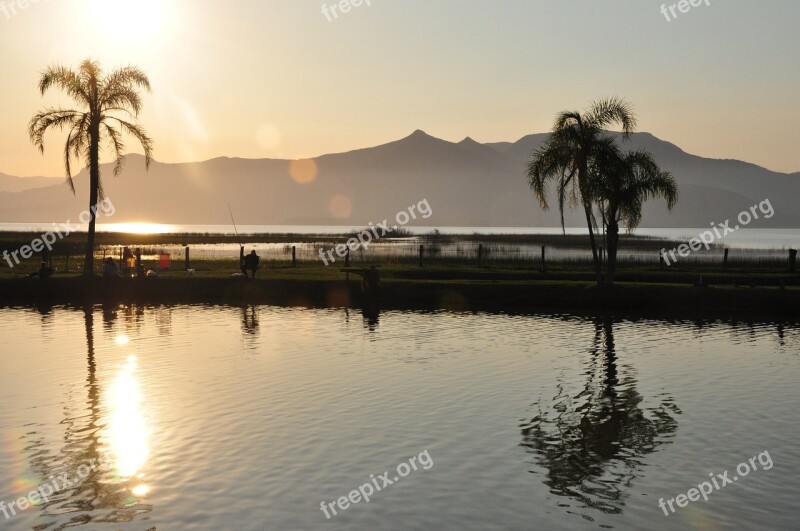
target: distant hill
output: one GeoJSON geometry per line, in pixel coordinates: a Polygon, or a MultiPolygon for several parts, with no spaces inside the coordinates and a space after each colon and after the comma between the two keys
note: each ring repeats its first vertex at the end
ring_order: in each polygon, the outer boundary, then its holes
{"type": "Polygon", "coordinates": [[[9,192],[13,193],[38,188],[56,185],[64,181],[64,178],[44,177],[29,177],[21,178],[0,173],[0,192],[9,192]]]}
{"type": "MultiPolygon", "coordinates": [[[[226,204],[231,203],[238,224],[360,225],[381,221],[426,197],[434,215],[416,224],[431,226],[559,226],[557,210],[541,211],[529,189],[525,175],[527,161],[548,135],[535,133],[514,142],[480,144],[469,137],[456,143],[436,138],[417,130],[411,136],[384,145],[314,158],[318,172],[310,183],[309,162],[292,172],[292,160],[219,158],[202,162],[173,164],[154,162],[146,173],[142,155],[128,155],[124,173],[115,179],[108,164],[102,167],[105,190],[117,209],[113,222],[143,221],[185,224],[227,224],[230,220],[226,204]],[[352,206],[342,208],[342,198],[352,206]]],[[[776,211],[774,218],[753,223],[751,227],[800,227],[800,210],[795,202],[800,196],[800,173],[783,175],[742,161],[709,159],[692,155],[648,133],[636,133],[625,147],[649,149],[664,168],[670,170],[679,182],[680,200],[671,213],[659,202],[646,205],[642,227],[703,227],[735,217],[740,211],[768,198],[776,211]]],[[[61,177],[54,181],[0,176],[0,222],[61,222],[76,219],[88,199],[86,170],[76,177],[77,197],[73,197],[61,177]]],[[[580,212],[574,211],[567,215],[568,226],[584,226],[580,212]]]]}

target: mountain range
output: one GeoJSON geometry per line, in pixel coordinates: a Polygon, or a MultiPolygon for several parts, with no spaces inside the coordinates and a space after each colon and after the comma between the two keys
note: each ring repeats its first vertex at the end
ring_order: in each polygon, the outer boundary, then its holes
{"type": "MultiPolygon", "coordinates": [[[[457,143],[438,139],[419,130],[403,139],[374,147],[320,156],[310,161],[266,159],[218,158],[194,163],[153,163],[146,172],[142,155],[128,154],[122,175],[114,177],[110,163],[102,166],[104,190],[117,211],[111,222],[147,222],[177,224],[229,224],[229,203],[239,225],[336,225],[359,226],[384,220],[426,198],[434,215],[413,223],[435,227],[557,227],[561,221],[554,201],[549,211],[542,211],[529,188],[525,172],[532,153],[547,139],[548,134],[530,134],[515,142],[479,143],[469,137],[457,143]]],[[[679,201],[671,213],[661,200],[646,203],[641,227],[702,227],[736,217],[738,213],[768,198],[776,211],[774,217],[753,222],[749,228],[800,227],[800,210],[795,202],[800,196],[800,173],[778,173],[743,161],[710,159],[693,155],[648,133],[636,133],[622,145],[630,149],[647,149],[662,167],[673,173],[679,185],[679,201]]],[[[74,178],[78,195],[73,196],[61,177],[17,177],[0,174],[0,222],[30,222],[41,223],[75,221],[88,202],[88,172],[84,170],[74,178]]],[[[585,222],[580,212],[572,209],[565,218],[568,226],[582,227],[585,222]]]]}

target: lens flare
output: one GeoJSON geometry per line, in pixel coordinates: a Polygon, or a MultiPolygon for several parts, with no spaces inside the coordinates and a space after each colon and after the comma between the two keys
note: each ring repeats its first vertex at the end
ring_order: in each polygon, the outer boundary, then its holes
{"type": "Polygon", "coordinates": [[[303,159],[299,160],[294,160],[290,162],[289,172],[294,181],[300,184],[309,184],[315,181],[318,173],[318,168],[316,162],[312,159],[303,159]]]}
{"type": "Polygon", "coordinates": [[[332,196],[329,202],[329,210],[332,216],[336,218],[343,219],[349,218],[352,213],[352,203],[349,198],[341,194],[337,194],[332,196]]]}

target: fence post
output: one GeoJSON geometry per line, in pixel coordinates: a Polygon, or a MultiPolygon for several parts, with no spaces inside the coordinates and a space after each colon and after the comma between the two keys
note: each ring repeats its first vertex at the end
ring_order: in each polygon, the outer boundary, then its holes
{"type": "Polygon", "coordinates": [[[292,246],[292,267],[295,268],[296,268],[296,246],[292,246]]]}
{"type": "Polygon", "coordinates": [[[481,242],[478,247],[478,266],[481,266],[482,261],[483,249],[483,245],[481,242]]]}
{"type": "Polygon", "coordinates": [[[659,251],[659,267],[662,271],[663,270],[665,266],[664,254],[665,250],[662,247],[659,251]]]}
{"type": "Polygon", "coordinates": [[[423,251],[424,247],[425,246],[421,245],[419,247],[419,266],[420,268],[423,267],[423,251]]]}
{"type": "Polygon", "coordinates": [[[546,272],[545,259],[545,247],[543,244],[541,247],[541,272],[544,273],[546,272]]]}
{"type": "Polygon", "coordinates": [[[797,250],[795,249],[789,249],[789,271],[793,273],[796,272],[796,266],[797,250]]]}
{"type": "Polygon", "coordinates": [[[724,255],[723,268],[725,270],[727,270],[728,262],[729,250],[727,247],[724,251],[724,255]]]}
{"type": "Polygon", "coordinates": [[[185,269],[187,272],[190,268],[190,249],[188,245],[185,248],[185,269]]]}

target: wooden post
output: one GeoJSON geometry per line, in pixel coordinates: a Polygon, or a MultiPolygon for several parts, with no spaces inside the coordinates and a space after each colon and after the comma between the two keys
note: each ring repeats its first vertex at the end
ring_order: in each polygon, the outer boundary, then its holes
{"type": "Polygon", "coordinates": [[[292,246],[292,267],[295,268],[297,267],[296,260],[296,246],[292,246]]]}
{"type": "Polygon", "coordinates": [[[345,267],[350,267],[350,248],[348,247],[346,248],[345,261],[345,267]]]}
{"type": "Polygon", "coordinates": [[[541,247],[541,272],[544,273],[546,272],[545,259],[545,247],[543,244],[541,247]]]}
{"type": "Polygon", "coordinates": [[[481,242],[478,247],[478,256],[477,263],[478,261],[478,266],[481,266],[483,251],[483,245],[481,242]]]}
{"type": "Polygon", "coordinates": [[[421,245],[419,247],[419,266],[420,268],[423,267],[423,257],[424,247],[425,246],[421,245]]]}
{"type": "Polygon", "coordinates": [[[185,269],[187,272],[190,268],[190,249],[188,245],[185,248],[185,269]]]}
{"type": "Polygon", "coordinates": [[[663,248],[659,250],[659,266],[661,270],[663,270],[665,266],[664,254],[665,250],[663,248]]]}
{"type": "Polygon", "coordinates": [[[728,260],[729,253],[729,249],[727,247],[724,251],[723,269],[726,270],[727,270],[728,260]]]}
{"type": "Polygon", "coordinates": [[[796,272],[796,266],[797,250],[795,249],[789,249],[789,271],[793,273],[796,272]]]}

